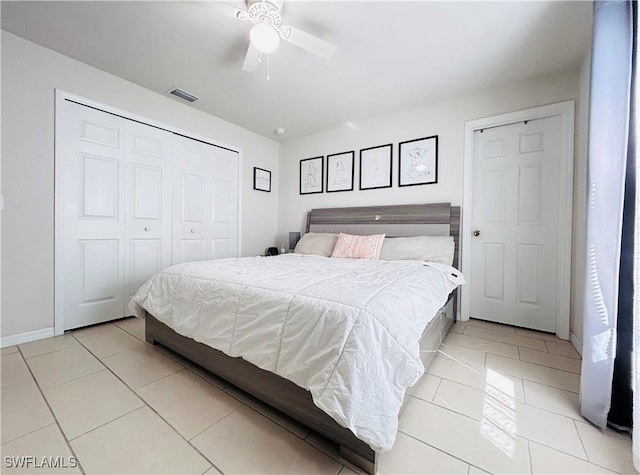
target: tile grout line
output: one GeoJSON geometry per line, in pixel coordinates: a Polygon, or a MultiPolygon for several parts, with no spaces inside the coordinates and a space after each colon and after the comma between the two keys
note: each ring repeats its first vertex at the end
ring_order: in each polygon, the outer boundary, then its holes
{"type": "MultiPolygon", "coordinates": [[[[528,447],[531,442],[537,443],[542,446],[553,449],[559,452],[572,457],[582,460],[582,458],[551,446],[546,442],[542,442],[538,440],[534,440],[521,434],[509,432],[490,419],[486,419],[487,423],[499,430],[512,437],[517,437],[527,441],[528,447]]],[[[476,418],[441,405],[434,402],[432,404],[438,407],[476,422],[482,423],[484,419],[481,420],[476,418]]],[[[582,445],[582,442],[576,426],[575,428],[575,420],[569,417],[557,414],[558,413],[551,413],[557,416],[568,419],[574,423],[574,427],[582,445]]],[[[531,454],[529,449],[530,461],[531,459],[531,454]]],[[[538,409],[550,412],[540,408],[536,408],[538,409]]],[[[499,400],[499,404],[503,405],[499,400]]],[[[532,408],[536,406],[528,406],[532,408]]],[[[424,443],[424,441],[417,439],[424,443]]],[[[518,402],[515,399],[514,402],[518,402]]]]}
{"type": "MultiPolygon", "coordinates": [[[[567,390],[528,380],[520,377],[514,376],[516,378],[520,379],[522,384],[523,392],[525,399],[525,401],[521,403],[529,407],[541,410],[554,415],[564,417],[572,420],[575,422],[577,419],[548,409],[530,404],[526,402],[526,396],[524,393],[525,389],[524,386],[524,381],[528,381],[543,386],[550,388],[568,392],[574,394],[579,394],[567,390]]],[[[441,380],[438,384],[438,390],[443,380],[444,380],[483,392],[483,390],[465,383],[430,373],[425,373],[440,378],[441,380]]],[[[433,401],[427,401],[419,397],[409,394],[407,395],[411,397],[443,407],[433,402],[435,399],[435,393],[433,401]]],[[[520,402],[514,398],[512,399],[516,402],[520,402]]]]}
{"type": "Polygon", "coordinates": [[[184,438],[190,442],[212,427],[222,421],[247,405],[239,401],[241,404],[240,406],[234,409],[230,412],[218,420],[197,433],[189,439],[184,438]]]}
{"type": "MultiPolygon", "coordinates": [[[[137,388],[131,388],[127,385],[131,390],[138,394],[138,391],[143,389],[151,385],[164,380],[177,374],[187,369],[187,368],[183,367],[183,368],[179,370],[161,377],[157,379],[147,383],[137,388]]],[[[137,395],[143,400],[145,399],[141,396],[137,395]]]]}
{"type": "MultiPolygon", "coordinates": [[[[581,373],[573,373],[573,372],[557,368],[550,367],[527,361],[520,360],[516,360],[509,358],[505,358],[514,361],[518,361],[518,362],[535,366],[545,369],[549,369],[563,373],[565,373],[568,375],[581,376],[581,373]]],[[[576,393],[576,391],[572,391],[567,389],[561,388],[557,389],[564,389],[564,390],[576,393]]],[[[515,376],[522,379],[526,379],[519,376],[515,376]]],[[[529,381],[535,382],[537,381],[530,380],[529,381]]],[[[543,382],[538,384],[544,384],[543,382]]],[[[551,386],[548,383],[547,386],[551,386]]],[[[494,356],[499,356],[498,354],[494,356]]],[[[501,357],[504,358],[506,357],[501,357]]],[[[511,375],[514,376],[516,375],[511,375]]]]}
{"type": "MultiPolygon", "coordinates": [[[[63,351],[70,349],[74,347],[74,345],[69,346],[64,348],[60,348],[40,354],[35,355],[27,357],[26,358],[23,354],[23,358],[25,361],[49,355],[63,351]]],[[[77,339],[76,341],[74,337],[74,342],[75,340],[77,344],[77,339]]]]}
{"type": "Polygon", "coordinates": [[[433,396],[429,402],[433,403],[433,401],[434,401],[438,391],[439,390],[443,380],[443,378],[439,378],[441,379],[439,380],[435,391],[434,392],[433,396]]]}
{"type": "Polygon", "coordinates": [[[578,435],[580,441],[586,457],[586,461],[590,462],[591,464],[591,459],[590,461],[589,456],[585,445],[575,420],[574,421],[574,426],[578,435]]]}
{"type": "Polygon", "coordinates": [[[86,435],[90,434],[96,430],[101,428],[132,413],[137,411],[143,408],[145,404],[132,409],[120,415],[97,426],[81,434],[67,440],[70,442],[76,441],[78,439],[86,435]]]}
{"type": "MultiPolygon", "coordinates": [[[[569,392],[575,394],[580,394],[577,392],[569,389],[561,388],[537,381],[532,380],[522,376],[512,375],[508,373],[504,374],[520,379],[524,381],[524,380],[551,388],[569,392]]],[[[556,368],[552,368],[525,361],[518,360],[511,358],[498,355],[491,353],[491,355],[496,356],[502,357],[513,361],[517,361],[537,366],[544,368],[550,369],[573,375],[582,376],[579,374],[570,372],[556,368]]],[[[428,367],[426,373],[456,382],[459,382],[445,377],[436,375],[432,373],[428,373],[428,367]]],[[[457,361],[451,358],[445,358],[448,360],[457,361]]],[[[434,357],[444,359],[438,355],[434,357]]],[[[490,369],[492,368],[486,367],[483,369],[490,369]]],[[[467,365],[466,362],[463,366],[467,365]]],[[[474,364],[469,366],[475,366],[474,364]]],[[[463,383],[459,383],[462,384],[467,384],[463,383]]]]}
{"type": "MultiPolygon", "coordinates": [[[[274,417],[253,407],[248,403],[236,395],[231,389],[235,389],[243,393],[252,398],[255,398],[251,394],[235,386],[230,383],[226,386],[222,387],[211,381],[201,374],[196,371],[194,367],[184,366],[183,368],[206,383],[211,385],[218,390],[229,396],[240,403],[241,407],[235,409],[231,412],[234,412],[243,406],[247,406],[257,412],[262,416],[268,419],[300,439],[305,440],[306,438],[301,437],[288,427],[282,424],[274,417]]],[[[193,362],[189,362],[193,365],[197,366],[200,370],[215,375],[193,362]]],[[[153,382],[154,383],[177,373],[177,372],[159,379],[153,382]]],[[[222,419],[219,420],[207,428],[208,429],[222,420],[222,419]]],[[[150,383],[137,389],[145,387],[153,383],[150,383]]],[[[230,415],[230,413],[223,417],[223,419],[230,415]]],[[[204,430],[194,436],[194,438],[202,432],[204,432],[204,430]]],[[[256,398],[259,406],[260,401],[256,398]]],[[[266,402],[264,404],[271,408],[266,402]]],[[[281,412],[274,408],[271,409],[281,412]]],[[[161,354],[165,353],[160,352],[161,354]]]]}
{"type": "MultiPolygon", "coordinates": [[[[467,464],[468,466],[472,465],[469,461],[463,459],[440,448],[426,442],[410,434],[398,429],[398,432],[408,437],[437,451],[447,455],[455,459],[467,464]]],[[[491,473],[481,467],[478,467],[486,472],[491,473]]]]}
{"type": "Polygon", "coordinates": [[[145,341],[141,339],[136,335],[125,328],[124,328],[117,324],[122,322],[127,321],[131,318],[138,320],[142,321],[143,323],[145,322],[144,318],[139,318],[135,316],[131,316],[133,317],[129,317],[115,321],[112,323],[116,326],[122,330],[126,332],[135,338],[141,341],[145,341]]]}
{"type": "MultiPolygon", "coordinates": [[[[622,473],[611,468],[607,467],[595,462],[590,459],[585,445],[577,425],[578,422],[582,422],[574,419],[574,424],[584,451],[586,456],[586,459],[580,459],[589,463],[609,471],[616,473],[622,473]]],[[[583,423],[587,423],[589,422],[585,422],[583,423]]]]}
{"type": "MultiPolygon", "coordinates": [[[[104,424],[99,427],[102,427],[144,407],[148,408],[164,422],[181,438],[196,452],[212,465],[215,469],[224,474],[218,467],[195,447],[171,424],[152,407],[130,386],[110,368],[104,364],[104,363],[79,341],[80,346],[81,345],[95,357],[120,381],[139,399],[143,402],[143,406],[139,407],[104,424]]],[[[86,435],[98,428],[95,428],[83,435],[86,435]]],[[[177,370],[170,375],[177,373],[177,370]]],[[[152,346],[145,342],[143,342],[147,345],[152,346]]],[[[165,377],[157,379],[157,381],[165,377]]],[[[211,468],[210,466],[205,472],[211,468]]]]}
{"type": "Polygon", "coordinates": [[[74,458],[81,473],[87,475],[83,467],[79,458],[72,447],[63,430],[57,417],[45,395],[40,385],[19,348],[18,346],[19,353],[23,360],[28,370],[46,405],[52,416],[61,436],[62,436],[66,445],[74,458]]]}
{"type": "MultiPolygon", "coordinates": [[[[19,440],[34,433],[53,425],[56,425],[55,417],[54,420],[43,426],[32,430],[19,436],[6,441],[4,443],[0,444],[0,446],[5,446],[5,445],[19,440]]],[[[63,436],[66,441],[66,437],[63,436]]]]}
{"type": "MultiPolygon", "coordinates": [[[[115,325],[111,325],[124,333],[128,336],[133,338],[137,341],[135,346],[128,347],[116,352],[116,353],[100,356],[92,352],[92,354],[102,362],[102,358],[109,358],[120,354],[133,349],[140,347],[140,343],[146,343],[128,332],[115,325]]],[[[73,330],[71,334],[75,339],[75,340],[88,350],[87,346],[82,343],[73,333],[73,330]]],[[[97,327],[91,327],[94,328],[99,328],[97,327]]]]}
{"type": "MultiPolygon", "coordinates": [[[[100,369],[71,379],[45,388],[45,390],[52,389],[57,387],[77,380],[90,375],[96,374],[107,369],[106,365],[97,357],[85,347],[71,334],[70,334],[76,341],[79,345],[81,347],[88,351],[103,367],[100,369]]],[[[57,350],[30,358],[23,358],[26,365],[31,372],[31,369],[27,361],[32,359],[57,353],[76,348],[73,346],[58,350],[57,350]]],[[[36,380],[35,376],[32,377],[36,380]]]]}
{"type": "MultiPolygon", "coordinates": [[[[258,410],[246,404],[245,405],[246,407],[259,415],[268,419],[273,423],[292,434],[293,436],[302,441],[310,447],[324,456],[335,461],[344,467],[344,461],[340,460],[340,458],[333,455],[328,452],[330,451],[325,451],[317,447],[307,440],[311,434],[317,434],[323,437],[322,434],[309,429],[310,432],[303,438],[299,436],[292,431],[286,427],[280,424],[274,420],[270,417],[262,413],[258,410]]],[[[337,473],[337,474],[341,472],[341,468],[337,473]]]]}
{"type": "Polygon", "coordinates": [[[535,473],[533,469],[533,460],[531,450],[531,440],[527,439],[527,449],[529,457],[529,461],[530,473],[533,474],[535,473]]]}
{"type": "MultiPolygon", "coordinates": [[[[468,338],[472,338],[485,341],[488,343],[495,343],[510,346],[515,348],[519,350],[520,346],[515,344],[510,343],[506,343],[499,341],[473,335],[461,334],[457,335],[462,335],[468,338]]],[[[523,347],[524,348],[533,351],[537,351],[541,353],[545,353],[552,356],[556,357],[567,358],[573,360],[577,360],[581,361],[583,358],[572,358],[572,357],[550,352],[545,352],[537,350],[531,348],[523,347]]],[[[517,361],[522,361],[518,355],[517,359],[507,355],[494,352],[486,350],[486,353],[511,359],[517,361]]],[[[468,345],[462,344],[465,342],[458,342],[453,345],[462,347],[468,349],[478,351],[485,351],[483,350],[479,350],[468,345]]],[[[538,364],[536,363],[530,363],[533,364],[538,364]]]]}

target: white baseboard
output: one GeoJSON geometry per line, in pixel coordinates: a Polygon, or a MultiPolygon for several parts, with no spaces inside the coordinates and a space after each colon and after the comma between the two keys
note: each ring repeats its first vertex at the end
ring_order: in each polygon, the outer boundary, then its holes
{"type": "Polygon", "coordinates": [[[571,333],[570,337],[570,341],[573,345],[580,356],[582,357],[582,342],[576,337],[575,333],[571,333]]]}
{"type": "Polygon", "coordinates": [[[47,338],[50,338],[54,336],[54,327],[18,334],[2,337],[0,339],[0,348],[4,348],[7,347],[26,343],[47,338]]]}

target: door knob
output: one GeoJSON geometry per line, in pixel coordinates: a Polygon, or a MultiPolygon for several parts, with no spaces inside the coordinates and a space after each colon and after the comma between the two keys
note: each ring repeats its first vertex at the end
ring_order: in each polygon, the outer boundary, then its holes
{"type": "Polygon", "coordinates": [[[191,233],[195,233],[195,230],[193,229],[190,230],[191,233]]]}
{"type": "Polygon", "coordinates": [[[148,226],[145,226],[144,229],[145,232],[149,232],[149,230],[150,230],[148,226]]]}
{"type": "Polygon", "coordinates": [[[480,236],[480,231],[478,230],[474,230],[473,232],[473,236],[477,237],[480,236]]]}

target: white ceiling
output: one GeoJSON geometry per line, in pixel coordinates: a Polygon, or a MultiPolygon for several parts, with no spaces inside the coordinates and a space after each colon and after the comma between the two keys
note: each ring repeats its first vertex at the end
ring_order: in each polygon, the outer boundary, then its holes
{"type": "MultiPolygon", "coordinates": [[[[241,72],[250,25],[225,15],[223,5],[215,2],[3,1],[1,16],[3,29],[162,94],[175,85],[201,98],[191,106],[275,139],[286,140],[431,102],[499,85],[577,68],[590,44],[592,13],[592,2],[576,1],[492,2],[314,1],[289,0],[284,3],[283,21],[338,45],[333,59],[326,61],[285,42],[271,57],[271,79],[267,82],[264,64],[257,73],[241,72]],[[277,126],[287,128],[286,136],[279,138],[272,133],[277,126]]],[[[242,2],[228,2],[242,8],[242,2]]]]}

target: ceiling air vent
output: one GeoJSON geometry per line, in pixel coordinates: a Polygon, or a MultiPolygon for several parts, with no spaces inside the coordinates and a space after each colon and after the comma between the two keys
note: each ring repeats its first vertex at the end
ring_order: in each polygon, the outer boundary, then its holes
{"type": "Polygon", "coordinates": [[[185,91],[175,87],[168,91],[168,93],[178,97],[189,102],[194,102],[199,99],[198,98],[198,97],[185,91]]]}

